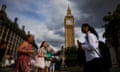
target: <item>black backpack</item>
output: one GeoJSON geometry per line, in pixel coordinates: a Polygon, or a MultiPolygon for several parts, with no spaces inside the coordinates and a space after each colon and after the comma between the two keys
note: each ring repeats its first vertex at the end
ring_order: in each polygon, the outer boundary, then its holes
{"type": "Polygon", "coordinates": [[[103,64],[105,67],[106,68],[110,68],[112,65],[110,53],[109,48],[104,42],[100,41],[99,42],[99,46],[101,57],[103,64]]]}

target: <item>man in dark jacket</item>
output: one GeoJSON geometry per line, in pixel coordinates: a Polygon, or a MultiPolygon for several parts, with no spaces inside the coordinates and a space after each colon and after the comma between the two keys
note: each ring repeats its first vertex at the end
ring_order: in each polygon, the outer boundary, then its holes
{"type": "Polygon", "coordinates": [[[100,41],[99,42],[99,47],[102,58],[102,60],[105,72],[109,72],[109,70],[112,66],[111,58],[109,48],[104,42],[100,41]]]}
{"type": "Polygon", "coordinates": [[[3,58],[7,47],[7,43],[5,42],[1,42],[0,47],[0,66],[1,68],[3,58]]]}

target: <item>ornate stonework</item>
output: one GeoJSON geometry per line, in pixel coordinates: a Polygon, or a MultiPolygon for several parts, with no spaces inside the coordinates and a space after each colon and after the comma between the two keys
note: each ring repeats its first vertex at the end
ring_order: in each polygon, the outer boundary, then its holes
{"type": "Polygon", "coordinates": [[[65,18],[64,17],[64,21],[65,35],[65,48],[70,47],[76,46],[75,45],[75,39],[74,26],[75,25],[74,22],[74,16],[72,15],[70,7],[68,6],[67,12],[65,18]]]}

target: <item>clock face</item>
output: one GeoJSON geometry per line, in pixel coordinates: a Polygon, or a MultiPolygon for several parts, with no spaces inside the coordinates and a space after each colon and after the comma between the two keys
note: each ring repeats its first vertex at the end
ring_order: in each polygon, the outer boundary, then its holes
{"type": "Polygon", "coordinates": [[[66,22],[68,23],[66,24],[72,24],[72,20],[70,19],[69,18],[66,22]]]}

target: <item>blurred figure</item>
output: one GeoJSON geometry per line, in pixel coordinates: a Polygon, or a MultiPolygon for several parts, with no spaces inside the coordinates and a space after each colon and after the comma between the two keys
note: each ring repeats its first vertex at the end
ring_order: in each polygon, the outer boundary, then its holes
{"type": "Polygon", "coordinates": [[[49,60],[50,56],[51,57],[50,53],[48,53],[48,50],[49,46],[48,42],[44,41],[43,41],[40,48],[45,50],[42,50],[43,54],[44,52],[45,58],[45,72],[49,72],[49,68],[51,63],[49,60]],[[48,54],[48,55],[47,56],[47,54],[48,54]]]}
{"type": "Polygon", "coordinates": [[[9,63],[11,67],[15,62],[14,58],[11,56],[9,58],[9,63]]]}
{"type": "Polygon", "coordinates": [[[7,43],[5,42],[1,42],[0,47],[0,62],[1,62],[3,58],[7,47],[7,43]]]}
{"type": "Polygon", "coordinates": [[[32,43],[34,39],[33,35],[28,35],[27,40],[28,41],[24,41],[17,50],[18,54],[18,59],[17,60],[15,72],[30,72],[30,65],[29,65],[31,57],[31,53],[32,55],[34,51],[33,52],[32,44],[30,43],[32,43]]]}
{"type": "Polygon", "coordinates": [[[4,60],[3,68],[4,67],[10,66],[9,65],[9,58],[10,56],[9,55],[5,55],[4,60]]]}
{"type": "MultiPolygon", "coordinates": [[[[44,61],[41,62],[41,63],[44,62],[45,65],[44,71],[43,69],[42,68],[42,72],[45,71],[43,72],[49,72],[50,63],[52,62],[48,61],[48,59],[49,59],[51,55],[49,53],[47,56],[48,51],[48,47],[49,47],[48,43],[45,41],[44,40],[41,44],[40,49],[39,47],[38,51],[40,54],[40,56],[44,58],[44,61]]],[[[40,64],[40,65],[41,65],[42,64],[40,64]]]]}
{"type": "Polygon", "coordinates": [[[1,41],[0,48],[0,70],[1,70],[3,59],[7,46],[7,43],[3,41],[2,43],[1,41]]]}
{"type": "MultiPolygon", "coordinates": [[[[53,66],[53,62],[52,64],[53,59],[53,53],[52,48],[51,50],[48,46],[47,51],[46,57],[47,55],[46,60],[47,65],[45,66],[47,66],[49,71],[52,69],[50,69],[51,65],[53,66]]],[[[53,67],[53,68],[54,68],[55,67],[53,67]]]]}
{"type": "Polygon", "coordinates": [[[3,67],[8,67],[13,66],[15,62],[12,56],[6,55],[5,54],[4,61],[3,67]]]}
{"type": "Polygon", "coordinates": [[[56,61],[55,68],[56,66],[56,71],[59,72],[61,72],[62,68],[62,58],[60,57],[58,57],[56,61]]]}
{"type": "Polygon", "coordinates": [[[100,41],[99,42],[99,46],[100,52],[102,56],[102,58],[101,58],[103,63],[105,72],[110,72],[110,69],[112,66],[111,58],[109,48],[104,42],[100,41]]]}
{"type": "Polygon", "coordinates": [[[53,55],[51,59],[50,71],[51,72],[55,72],[55,57],[53,55]]]}
{"type": "Polygon", "coordinates": [[[35,57],[35,65],[36,69],[35,72],[44,72],[45,66],[45,56],[41,50],[38,50],[38,52],[36,56],[35,57]]]}

